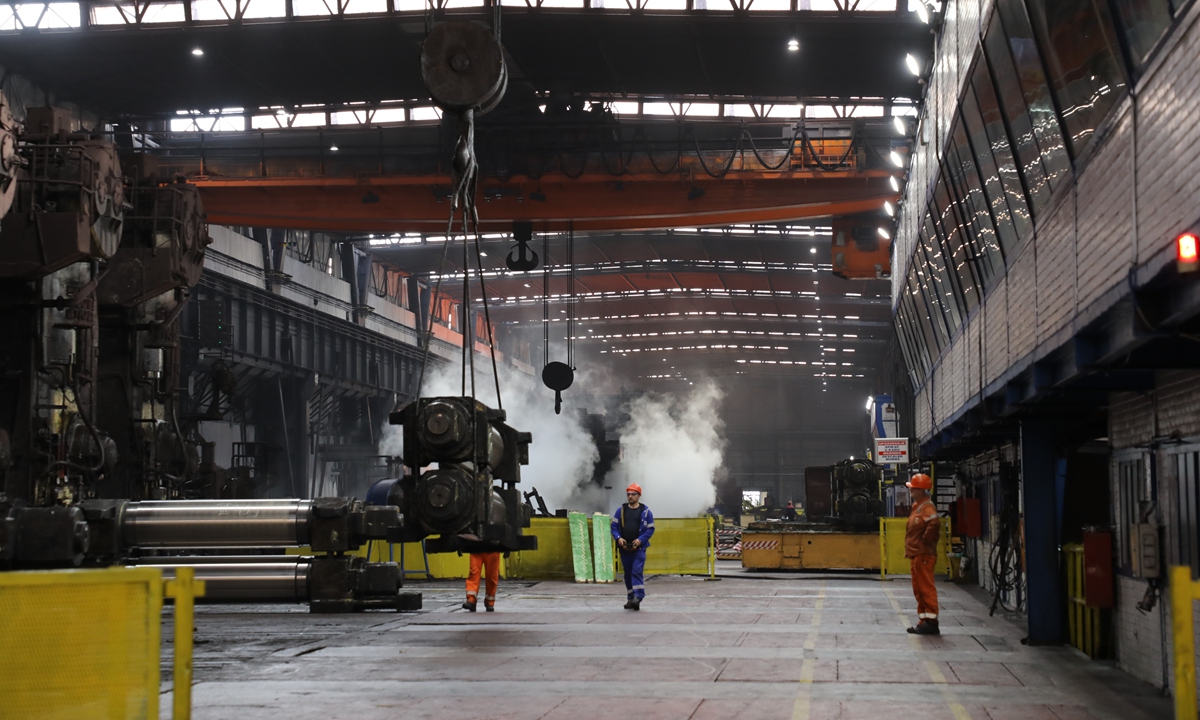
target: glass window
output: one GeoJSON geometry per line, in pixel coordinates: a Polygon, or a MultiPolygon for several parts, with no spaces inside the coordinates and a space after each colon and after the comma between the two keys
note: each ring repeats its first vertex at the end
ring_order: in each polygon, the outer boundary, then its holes
{"type": "Polygon", "coordinates": [[[925,377],[932,369],[932,352],[936,352],[936,348],[931,348],[927,345],[921,329],[914,298],[908,293],[903,293],[901,300],[903,305],[907,310],[908,330],[910,341],[916,352],[916,356],[919,363],[918,370],[925,377]]]}
{"type": "Polygon", "coordinates": [[[1107,5],[1099,0],[1028,0],[1028,11],[1044,58],[1051,89],[1061,114],[1071,152],[1076,159],[1085,151],[1094,137],[1097,128],[1125,89],[1126,81],[1119,59],[1119,51],[1107,5]]]}
{"type": "Polygon", "coordinates": [[[1011,59],[1016,69],[1016,76],[1021,86],[1042,158],[1047,178],[1052,191],[1066,178],[1070,171],[1070,164],[1057,115],[1049,91],[1041,59],[1024,4],[1021,0],[1000,0],[998,6],[1011,52],[1011,59]]]}
{"type": "Polygon", "coordinates": [[[952,336],[962,323],[963,310],[957,289],[950,279],[950,272],[947,266],[949,260],[944,253],[938,238],[922,231],[919,235],[918,252],[923,254],[924,260],[929,273],[929,286],[936,296],[945,315],[948,334],[952,336]]]}
{"type": "Polygon", "coordinates": [[[1042,163],[1040,148],[1037,143],[1023,93],[1018,82],[1003,29],[995,14],[984,42],[986,58],[980,58],[980,66],[986,63],[990,65],[1000,107],[1007,122],[1010,134],[1019,163],[1018,168],[1023,178],[1031,212],[1036,217],[1039,212],[1050,200],[1051,192],[1042,163]]]}
{"type": "Polygon", "coordinates": [[[996,164],[990,148],[976,102],[972,93],[968,92],[964,97],[960,107],[960,112],[983,185],[988,204],[996,227],[997,239],[1006,255],[1016,247],[1019,240],[996,164]]]}
{"type": "Polygon", "coordinates": [[[1135,65],[1141,65],[1171,22],[1171,8],[1167,0],[1113,0],[1119,16],[1135,65]]]}
{"type": "Polygon", "coordinates": [[[962,231],[956,208],[952,205],[944,177],[939,172],[939,180],[935,188],[933,200],[937,210],[934,225],[941,237],[947,253],[948,264],[960,289],[965,306],[964,315],[972,311],[979,303],[978,281],[972,257],[967,246],[967,239],[962,231]]]}
{"type": "MultiPolygon", "coordinates": [[[[985,140],[990,148],[1009,207],[1017,237],[1022,241],[1031,236],[1033,230],[1030,214],[997,99],[986,66],[980,62],[976,67],[972,83],[979,117],[982,122],[985,140]]],[[[969,132],[972,119],[964,113],[969,132]]]]}
{"type": "Polygon", "coordinates": [[[925,337],[925,344],[928,349],[931,361],[938,356],[943,345],[942,333],[937,332],[937,328],[941,321],[935,322],[928,300],[928,296],[923,286],[923,271],[919,257],[921,252],[913,255],[913,267],[909,277],[909,289],[917,314],[917,320],[925,337]]]}
{"type": "Polygon", "coordinates": [[[894,332],[906,367],[914,384],[917,385],[920,368],[917,358],[908,338],[906,310],[903,305],[899,305],[894,320],[894,332]]]}
{"type": "Polygon", "coordinates": [[[958,178],[961,183],[962,200],[972,217],[977,237],[977,251],[984,288],[988,287],[1003,274],[1004,260],[996,234],[996,229],[964,126],[960,118],[953,128],[951,134],[952,142],[947,151],[947,163],[959,168],[958,178]]]}

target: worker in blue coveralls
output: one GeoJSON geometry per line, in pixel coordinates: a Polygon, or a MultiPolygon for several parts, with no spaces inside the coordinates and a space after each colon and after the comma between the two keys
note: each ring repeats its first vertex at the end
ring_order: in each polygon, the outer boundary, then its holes
{"type": "Polygon", "coordinates": [[[645,593],[643,574],[646,556],[646,549],[655,530],[653,515],[649,508],[640,503],[642,488],[634,482],[627,487],[627,503],[621,505],[614,514],[611,523],[611,532],[618,545],[625,578],[628,600],[623,608],[636,611],[640,609],[640,602],[644,599],[645,593]]]}

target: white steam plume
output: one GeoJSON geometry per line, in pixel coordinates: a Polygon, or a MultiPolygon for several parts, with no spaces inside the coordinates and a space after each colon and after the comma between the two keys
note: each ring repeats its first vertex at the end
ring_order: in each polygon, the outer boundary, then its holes
{"type": "Polygon", "coordinates": [[[658,517],[692,517],[702,513],[714,504],[716,495],[715,485],[723,468],[724,441],[722,437],[723,423],[719,412],[723,393],[713,381],[704,381],[682,394],[650,394],[633,399],[628,408],[630,418],[619,431],[623,457],[606,482],[619,494],[628,483],[637,482],[644,490],[643,499],[658,517]]]}

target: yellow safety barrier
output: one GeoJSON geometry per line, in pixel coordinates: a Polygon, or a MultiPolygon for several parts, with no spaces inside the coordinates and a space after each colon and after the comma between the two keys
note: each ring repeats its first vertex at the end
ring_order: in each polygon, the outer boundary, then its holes
{"type": "Polygon", "coordinates": [[[1066,560],[1068,607],[1068,619],[1070,644],[1094,659],[1099,653],[1101,647],[1102,613],[1100,608],[1089,607],[1086,603],[1085,585],[1084,546],[1080,544],[1068,544],[1063,547],[1066,560]]]}
{"type": "MultiPolygon", "coordinates": [[[[888,574],[908,575],[911,571],[911,563],[905,556],[905,534],[908,518],[880,518],[880,527],[879,531],[881,567],[880,574],[882,579],[887,579],[888,574]]],[[[937,547],[937,557],[934,574],[950,575],[949,551],[951,543],[950,518],[941,518],[941,531],[937,547]]]]}
{"type": "Polygon", "coordinates": [[[1193,602],[1200,599],[1200,582],[1192,580],[1190,566],[1172,566],[1169,571],[1169,577],[1174,664],[1175,720],[1198,720],[1195,634],[1193,602]]]}
{"type": "Polygon", "coordinates": [[[176,601],[174,662],[175,696],[173,707],[175,720],[189,719],[192,660],[192,604],[194,595],[203,594],[203,583],[195,581],[191,569],[180,569],[178,578],[164,583],[158,568],[113,568],[107,569],[0,573],[0,720],[35,718],[47,720],[77,720],[93,718],[111,720],[159,720],[161,615],[164,593],[176,601]]]}
{"type": "MultiPolygon", "coordinates": [[[[645,574],[682,574],[715,576],[716,559],[714,538],[715,529],[712,517],[695,518],[655,518],[656,529],[648,555],[645,574]]],[[[538,537],[538,550],[511,553],[501,564],[502,577],[554,580],[570,580],[574,578],[569,526],[566,518],[532,518],[531,526],[523,532],[538,537]]],[[[454,553],[428,554],[429,577],[437,579],[465,579],[469,570],[468,556],[454,553]]],[[[410,575],[423,576],[424,566],[420,543],[404,543],[404,570],[410,575]]],[[[399,561],[401,556],[399,543],[389,548],[387,543],[377,542],[372,544],[369,559],[373,562],[399,561]]],[[[289,553],[312,554],[308,548],[290,549],[289,553]]],[[[366,548],[360,548],[356,554],[366,556],[366,548]]],[[[615,557],[615,565],[620,574],[619,557],[615,557]]]]}

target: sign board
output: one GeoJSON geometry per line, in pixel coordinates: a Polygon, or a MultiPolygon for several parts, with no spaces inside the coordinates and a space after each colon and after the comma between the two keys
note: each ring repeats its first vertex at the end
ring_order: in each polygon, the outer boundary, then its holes
{"type": "Polygon", "coordinates": [[[881,464],[907,464],[909,460],[909,442],[907,438],[875,438],[874,445],[875,462],[881,464]]]}

